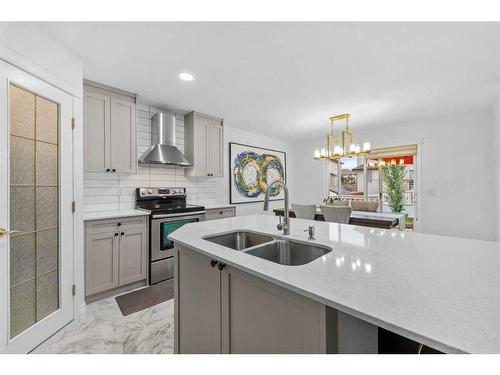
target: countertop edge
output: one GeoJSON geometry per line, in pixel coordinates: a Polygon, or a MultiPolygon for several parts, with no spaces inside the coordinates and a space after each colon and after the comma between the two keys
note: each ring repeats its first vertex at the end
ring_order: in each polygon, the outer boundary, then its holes
{"type": "Polygon", "coordinates": [[[150,215],[150,211],[134,209],[124,210],[104,211],[88,212],[83,214],[83,220],[84,222],[88,221],[101,220],[119,218],[123,217],[146,216],[150,215]]]}

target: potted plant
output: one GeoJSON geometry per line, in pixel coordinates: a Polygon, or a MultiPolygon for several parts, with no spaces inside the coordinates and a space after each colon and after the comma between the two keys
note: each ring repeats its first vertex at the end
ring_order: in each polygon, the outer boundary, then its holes
{"type": "Polygon", "coordinates": [[[402,212],[404,208],[404,200],[406,189],[406,185],[404,179],[405,169],[405,165],[386,165],[382,167],[383,175],[383,180],[385,187],[388,203],[391,208],[393,212],[398,213],[402,212]]]}
{"type": "Polygon", "coordinates": [[[323,199],[323,203],[327,205],[339,205],[342,201],[341,197],[336,193],[331,193],[330,195],[323,199]]]}

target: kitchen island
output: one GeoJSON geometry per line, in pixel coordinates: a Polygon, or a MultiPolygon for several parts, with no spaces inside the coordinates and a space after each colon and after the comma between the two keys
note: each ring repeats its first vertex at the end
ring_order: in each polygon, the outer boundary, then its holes
{"type": "Polygon", "coordinates": [[[285,236],[275,229],[279,218],[269,215],[251,215],[185,225],[170,236],[176,246],[176,318],[176,352],[311,352],[326,353],[363,352],[372,353],[377,351],[374,335],[379,327],[446,353],[500,353],[500,249],[498,243],[415,233],[411,233],[348,225],[295,219],[291,219],[291,235],[285,236]],[[282,237],[331,249],[328,253],[306,264],[290,266],[277,263],[203,239],[216,234],[244,230],[264,234],[277,238],[282,237]],[[310,224],[316,227],[316,239],[308,241],[304,232],[310,224]],[[182,338],[197,345],[183,349],[182,338]],[[197,272],[186,273],[190,266],[200,267],[197,272]],[[290,351],[286,345],[294,340],[299,340],[290,351]],[[286,332],[282,342],[275,336],[286,332]],[[280,307],[283,316],[274,314],[280,307]],[[190,333],[189,327],[197,328],[190,333]]]}

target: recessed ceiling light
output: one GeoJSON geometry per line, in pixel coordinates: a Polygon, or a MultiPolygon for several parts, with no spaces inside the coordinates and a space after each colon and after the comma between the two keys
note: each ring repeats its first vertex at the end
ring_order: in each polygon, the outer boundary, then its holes
{"type": "Polygon", "coordinates": [[[180,73],[179,76],[180,79],[186,81],[190,81],[194,79],[194,76],[192,74],[184,72],[185,73],[180,73]]]}

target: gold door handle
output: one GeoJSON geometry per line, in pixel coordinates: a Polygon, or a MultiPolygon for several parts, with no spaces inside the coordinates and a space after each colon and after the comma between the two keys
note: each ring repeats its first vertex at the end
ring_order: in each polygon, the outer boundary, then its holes
{"type": "Polygon", "coordinates": [[[0,237],[6,236],[5,235],[10,233],[11,234],[17,234],[21,233],[21,231],[15,230],[11,230],[9,231],[4,228],[0,228],[0,237]]]}

